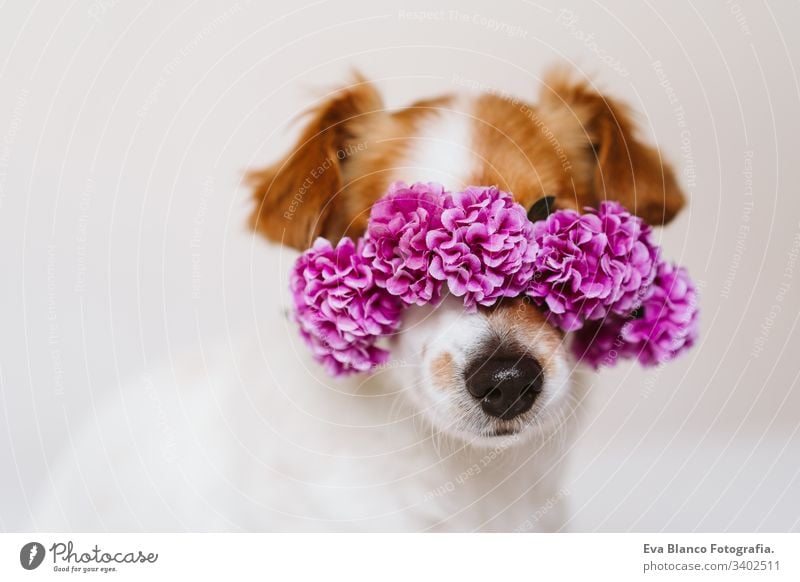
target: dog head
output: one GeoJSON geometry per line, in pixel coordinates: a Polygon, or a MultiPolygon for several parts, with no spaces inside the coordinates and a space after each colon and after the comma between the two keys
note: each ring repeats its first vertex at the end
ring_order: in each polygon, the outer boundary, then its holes
{"type": "MultiPolygon", "coordinates": [[[[666,224],[685,203],[671,169],[663,163],[658,151],[637,139],[630,113],[624,105],[595,91],[588,83],[571,81],[567,73],[557,72],[547,76],[536,105],[496,94],[454,95],[419,102],[399,111],[387,111],[374,87],[360,77],[313,109],[297,144],[286,157],[274,165],[251,174],[256,204],[251,220],[254,230],[277,242],[304,251],[319,235],[335,242],[344,236],[358,237],[364,233],[372,204],[398,179],[407,183],[437,181],[454,190],[470,185],[494,185],[514,195],[516,201],[529,209],[545,197],[554,197],[554,208],[596,207],[602,200],[615,199],[652,224],[666,224]]],[[[567,415],[574,400],[570,379],[573,364],[564,345],[564,335],[548,322],[547,314],[520,297],[468,314],[459,300],[447,297],[440,305],[408,309],[401,330],[391,340],[391,353],[398,365],[391,366],[391,373],[438,430],[477,443],[488,443],[509,435],[549,434],[567,415]]]]}

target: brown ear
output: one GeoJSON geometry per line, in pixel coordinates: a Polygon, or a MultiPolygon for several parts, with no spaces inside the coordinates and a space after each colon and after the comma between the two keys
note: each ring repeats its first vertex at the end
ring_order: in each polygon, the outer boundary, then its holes
{"type": "Polygon", "coordinates": [[[685,198],[675,179],[672,168],[668,166],[656,149],[643,144],[635,138],[632,124],[623,108],[602,98],[602,104],[598,104],[596,118],[590,126],[597,159],[597,165],[594,176],[594,192],[597,202],[607,199],[617,200],[652,225],[666,224],[672,220],[685,204],[685,198]]]}
{"type": "Polygon", "coordinates": [[[355,82],[309,112],[311,118],[291,152],[282,160],[266,169],[253,171],[248,176],[248,180],[254,187],[255,208],[250,217],[251,227],[271,240],[300,249],[308,248],[316,236],[326,236],[326,224],[341,203],[337,197],[343,185],[342,167],[351,151],[358,150],[356,128],[368,113],[382,110],[382,101],[374,88],[361,77],[357,77],[355,82]]]}
{"type": "Polygon", "coordinates": [[[604,96],[594,90],[585,82],[570,81],[564,71],[551,76],[547,89],[553,92],[547,98],[551,103],[557,98],[563,106],[569,107],[580,122],[589,142],[589,155],[593,157],[592,170],[593,174],[588,181],[591,201],[594,206],[607,199],[616,200],[653,225],[665,224],[672,220],[685,204],[685,197],[678,185],[671,167],[663,160],[658,150],[641,142],[636,136],[635,128],[627,107],[619,102],[604,96]]]}

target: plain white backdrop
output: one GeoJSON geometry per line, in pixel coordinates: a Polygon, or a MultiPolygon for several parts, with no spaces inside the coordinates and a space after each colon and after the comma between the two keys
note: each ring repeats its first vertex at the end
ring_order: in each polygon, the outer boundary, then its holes
{"type": "Polygon", "coordinates": [[[492,2],[183,2],[162,3],[107,0],[41,3],[12,0],[0,6],[0,238],[0,530],[18,530],[27,522],[33,498],[50,486],[49,470],[57,456],[69,452],[74,429],[92,418],[101,399],[118,397],[125,380],[204,345],[256,332],[259,306],[276,302],[278,253],[246,230],[250,194],[240,181],[245,169],[272,162],[289,148],[298,128],[290,121],[356,68],[376,82],[388,106],[402,106],[417,98],[484,87],[534,100],[543,70],[557,62],[568,63],[638,111],[642,130],[674,165],[690,201],[687,209],[659,235],[667,253],[688,268],[701,287],[702,335],[699,347],[661,371],[624,366],[597,375],[593,388],[593,410],[582,430],[566,489],[574,514],[572,530],[798,530],[800,515],[800,359],[800,152],[799,4],[787,2],[492,2]]]}

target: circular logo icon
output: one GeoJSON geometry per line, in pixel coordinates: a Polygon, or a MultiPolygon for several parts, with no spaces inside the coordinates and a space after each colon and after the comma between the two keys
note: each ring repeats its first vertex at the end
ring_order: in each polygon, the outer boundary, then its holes
{"type": "Polygon", "coordinates": [[[20,562],[23,568],[27,570],[32,570],[41,565],[45,557],[45,548],[41,543],[35,542],[29,542],[23,546],[20,552],[20,562]]]}

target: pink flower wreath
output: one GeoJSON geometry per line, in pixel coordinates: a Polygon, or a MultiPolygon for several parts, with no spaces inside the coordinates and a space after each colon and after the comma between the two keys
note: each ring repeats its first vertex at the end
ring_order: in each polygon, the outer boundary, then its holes
{"type": "Polygon", "coordinates": [[[322,237],[296,261],[291,277],[291,288],[299,330],[315,356],[333,376],[366,371],[388,360],[389,353],[376,345],[381,337],[397,332],[405,306],[436,304],[447,294],[463,298],[466,311],[493,305],[502,298],[526,295],[550,314],[550,321],[565,331],[576,333],[571,346],[576,356],[593,367],[615,364],[619,358],[637,358],[644,365],[655,365],[672,359],[693,345],[698,335],[697,292],[685,269],[664,262],[651,238],[651,228],[616,202],[603,202],[598,209],[587,208],[584,214],[562,209],[534,223],[511,195],[494,187],[470,187],[461,192],[449,192],[436,183],[416,183],[409,187],[399,181],[373,206],[365,236],[355,242],[345,237],[335,247],[322,237]]]}

